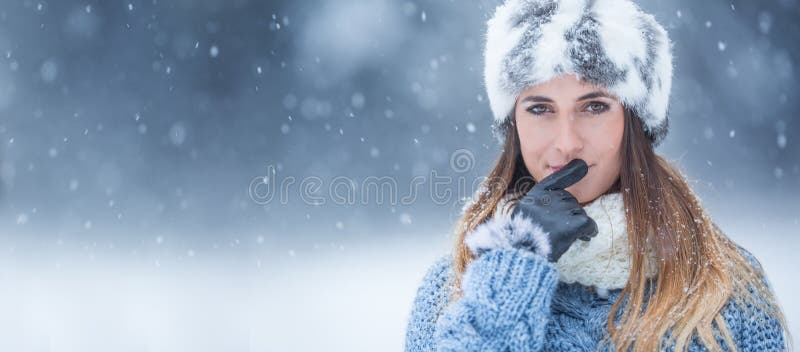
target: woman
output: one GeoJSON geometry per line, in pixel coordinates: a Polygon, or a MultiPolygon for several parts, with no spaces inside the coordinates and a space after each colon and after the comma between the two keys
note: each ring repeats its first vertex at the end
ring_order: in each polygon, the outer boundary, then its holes
{"type": "Polygon", "coordinates": [[[485,59],[486,88],[503,150],[483,186],[465,207],[458,225],[454,252],[435,261],[419,287],[407,328],[405,345],[406,351],[502,351],[685,350],[768,351],[787,350],[791,344],[785,320],[758,259],[732,241],[713,222],[687,184],[684,175],[653,151],[668,131],[667,111],[672,72],[672,56],[668,34],[652,17],[627,0],[510,0],[498,7],[488,25],[485,59]]]}

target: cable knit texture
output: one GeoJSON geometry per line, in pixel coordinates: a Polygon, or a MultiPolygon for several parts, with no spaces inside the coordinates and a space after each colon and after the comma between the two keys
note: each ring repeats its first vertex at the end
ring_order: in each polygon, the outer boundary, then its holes
{"type": "MultiPolygon", "coordinates": [[[[482,240],[478,241],[475,233],[468,234],[466,238],[473,238],[472,247],[482,253],[469,263],[462,279],[462,297],[451,302],[450,295],[454,289],[451,253],[438,258],[426,272],[417,290],[406,329],[405,351],[596,351],[602,340],[608,336],[605,325],[612,305],[620,298],[622,288],[612,288],[619,283],[591,275],[608,275],[606,270],[573,271],[573,261],[587,266],[608,267],[609,257],[616,271],[624,269],[626,263],[607,255],[619,238],[615,234],[607,242],[600,237],[605,227],[599,220],[600,234],[591,241],[601,239],[598,244],[615,242],[605,250],[587,245],[585,249],[575,251],[568,265],[548,262],[545,257],[536,252],[515,247],[512,241],[500,240],[497,235],[525,229],[534,232],[541,230],[538,226],[515,222],[509,217],[498,214],[496,219],[505,219],[511,223],[495,223],[473,231],[484,231],[482,240]],[[613,286],[606,291],[586,284],[604,283],[613,286]],[[558,272],[560,266],[576,275],[566,277],[558,272]]],[[[731,298],[721,312],[731,332],[738,351],[785,351],[785,338],[779,322],[753,306],[741,307],[731,298]]],[[[689,347],[688,351],[707,351],[695,335],[689,347]]],[[[747,251],[741,250],[754,267],[763,270],[747,251]]],[[[517,239],[536,239],[537,234],[514,234],[517,239]]],[[[721,335],[717,333],[717,341],[726,351],[730,351],[721,335]]],[[[645,292],[652,292],[654,281],[650,281],[645,292]]],[[[613,207],[606,207],[611,215],[620,210],[613,207]]],[[[669,352],[673,350],[665,338],[664,342],[669,352]]],[[[604,351],[613,351],[613,346],[605,345],[604,351]]],[[[761,279],[769,285],[765,275],[761,279]]],[[[615,318],[618,323],[622,311],[615,318]]]]}
{"type": "Polygon", "coordinates": [[[438,349],[446,351],[498,351],[506,349],[517,351],[537,350],[541,349],[544,337],[543,327],[547,320],[548,312],[544,309],[549,306],[557,276],[554,267],[543,258],[521,249],[512,249],[501,251],[491,251],[482,255],[465,271],[462,284],[464,294],[458,304],[448,306],[443,316],[437,323],[434,339],[439,342],[438,349]]]}

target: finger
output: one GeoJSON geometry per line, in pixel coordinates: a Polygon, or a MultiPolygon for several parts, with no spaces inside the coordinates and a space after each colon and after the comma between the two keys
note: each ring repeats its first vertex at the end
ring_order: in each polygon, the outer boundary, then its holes
{"type": "Polygon", "coordinates": [[[585,161],[581,159],[573,159],[562,168],[544,178],[544,179],[535,186],[541,189],[550,190],[564,189],[576,183],[586,175],[588,171],[588,167],[585,161]]]}
{"type": "Polygon", "coordinates": [[[593,238],[597,236],[599,232],[595,222],[589,217],[587,217],[588,221],[580,230],[581,234],[579,238],[584,241],[589,241],[593,238]]]}
{"type": "Polygon", "coordinates": [[[576,200],[572,194],[565,190],[556,190],[552,192],[554,192],[558,195],[561,200],[566,200],[572,202],[572,200],[576,200]]]}
{"type": "Polygon", "coordinates": [[[586,221],[583,225],[579,230],[581,234],[580,237],[585,237],[592,238],[598,235],[598,228],[596,223],[591,217],[585,216],[586,221]]]}

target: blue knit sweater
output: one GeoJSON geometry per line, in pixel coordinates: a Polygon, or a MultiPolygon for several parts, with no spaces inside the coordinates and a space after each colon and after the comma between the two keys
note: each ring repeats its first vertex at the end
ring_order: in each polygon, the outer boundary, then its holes
{"type": "MultiPolygon", "coordinates": [[[[469,263],[462,279],[462,295],[456,302],[449,302],[449,294],[454,290],[450,280],[454,275],[451,265],[452,258],[449,254],[439,258],[428,270],[417,291],[407,328],[405,346],[405,351],[596,351],[607,331],[605,326],[612,304],[620,297],[621,289],[611,290],[606,297],[579,283],[567,283],[559,281],[556,267],[542,256],[523,249],[499,248],[490,250],[469,263]]],[[[785,351],[782,326],[763,312],[757,311],[765,321],[759,322],[756,316],[747,313],[732,300],[721,311],[739,351],[785,351]]],[[[695,334],[688,351],[706,351],[695,334]]],[[[718,335],[719,345],[729,350],[722,337],[718,335]]],[[[608,351],[614,346],[606,345],[608,351]]]]}

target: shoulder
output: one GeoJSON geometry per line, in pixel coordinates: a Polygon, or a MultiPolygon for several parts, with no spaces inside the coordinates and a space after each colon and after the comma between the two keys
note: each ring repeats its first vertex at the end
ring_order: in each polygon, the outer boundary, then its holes
{"type": "Polygon", "coordinates": [[[767,279],[767,275],[760,260],[751,252],[740,245],[736,244],[738,250],[748,261],[752,269],[757,272],[761,280],[768,288],[772,289],[771,282],[767,279]]]}
{"type": "Polygon", "coordinates": [[[448,254],[437,257],[425,272],[418,286],[407,325],[405,341],[405,350],[412,351],[432,350],[436,323],[444,308],[449,300],[450,286],[450,279],[452,275],[452,256],[448,254]]]}
{"type": "Polygon", "coordinates": [[[453,256],[449,253],[437,257],[428,267],[421,278],[417,291],[417,300],[429,298],[433,296],[440,296],[446,289],[453,272],[452,267],[453,256]]]}
{"type": "Polygon", "coordinates": [[[738,251],[742,254],[749,260],[751,265],[759,270],[763,269],[759,261],[754,254],[753,254],[748,250],[742,246],[738,244],[736,244],[738,251]]]}
{"type": "Polygon", "coordinates": [[[776,316],[782,312],[775,312],[770,302],[778,303],[777,299],[761,263],[755,255],[743,247],[737,244],[738,249],[758,275],[764,285],[764,289],[749,287],[750,295],[748,299],[740,300],[732,296],[721,312],[739,347],[748,350],[782,350],[785,346],[784,325],[776,316]]]}
{"type": "MultiPolygon", "coordinates": [[[[736,244],[737,249],[747,260],[749,267],[757,276],[765,287],[754,287],[751,285],[748,286],[749,295],[752,298],[751,302],[763,303],[775,297],[772,285],[760,260],[751,252],[740,245],[736,244]]],[[[733,277],[732,280],[744,280],[743,278],[733,277]]],[[[731,296],[731,301],[735,301],[736,296],[735,294],[731,296]]],[[[740,292],[738,296],[745,296],[744,292],[740,292]]],[[[731,307],[733,304],[729,304],[731,307]]]]}

